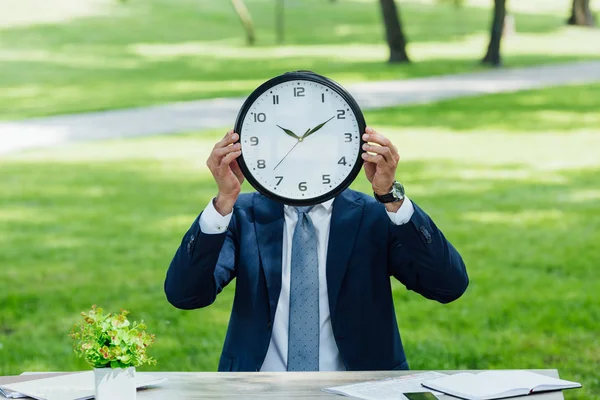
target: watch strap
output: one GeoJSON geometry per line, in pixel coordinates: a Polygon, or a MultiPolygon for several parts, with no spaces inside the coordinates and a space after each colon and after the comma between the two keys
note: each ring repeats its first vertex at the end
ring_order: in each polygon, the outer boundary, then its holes
{"type": "Polygon", "coordinates": [[[393,193],[391,192],[384,195],[381,195],[381,196],[375,193],[374,192],[374,196],[378,202],[383,203],[389,203],[393,202],[397,200],[393,193]]]}

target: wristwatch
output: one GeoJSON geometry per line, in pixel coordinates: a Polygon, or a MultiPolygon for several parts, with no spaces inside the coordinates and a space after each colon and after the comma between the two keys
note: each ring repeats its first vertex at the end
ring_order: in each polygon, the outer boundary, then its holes
{"type": "Polygon", "coordinates": [[[403,200],[405,196],[405,190],[403,186],[400,182],[394,181],[392,185],[391,191],[387,194],[383,195],[379,195],[375,193],[374,194],[375,199],[381,203],[387,203],[398,202],[403,200]]]}

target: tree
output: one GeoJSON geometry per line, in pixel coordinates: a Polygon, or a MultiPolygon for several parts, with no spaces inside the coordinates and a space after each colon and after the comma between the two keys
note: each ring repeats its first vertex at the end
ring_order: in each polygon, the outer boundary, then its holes
{"type": "Polygon", "coordinates": [[[255,34],[254,25],[250,14],[243,0],[231,0],[233,6],[246,32],[246,37],[248,45],[253,45],[255,42],[255,34]]]}
{"type": "Polygon", "coordinates": [[[572,6],[571,15],[567,22],[569,25],[573,25],[593,27],[595,26],[595,19],[593,14],[590,8],[590,0],[573,0],[572,6]]]}
{"type": "Polygon", "coordinates": [[[276,37],[277,43],[283,43],[284,39],[284,12],[285,8],[284,4],[284,0],[276,0],[275,7],[275,23],[276,37]]]}
{"type": "Polygon", "coordinates": [[[490,40],[486,54],[481,63],[497,67],[502,65],[500,50],[506,15],[506,0],[494,0],[494,9],[492,22],[490,40]]]}
{"type": "Polygon", "coordinates": [[[386,32],[386,37],[390,51],[389,63],[406,63],[410,62],[409,58],[406,51],[406,47],[407,41],[402,28],[401,22],[395,0],[380,0],[381,11],[386,32]]]}

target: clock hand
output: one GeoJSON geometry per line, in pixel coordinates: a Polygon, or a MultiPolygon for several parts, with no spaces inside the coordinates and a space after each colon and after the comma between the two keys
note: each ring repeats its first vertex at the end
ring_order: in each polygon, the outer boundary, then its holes
{"type": "Polygon", "coordinates": [[[288,135],[295,138],[296,139],[300,139],[300,137],[298,136],[292,131],[288,129],[282,127],[278,125],[275,125],[281,129],[288,135]]]}
{"type": "Polygon", "coordinates": [[[334,116],[332,117],[326,121],[318,125],[314,128],[305,133],[302,137],[302,139],[304,139],[309,136],[315,132],[319,130],[326,124],[336,116],[334,116]]]}
{"type": "MultiPolygon", "coordinates": [[[[274,171],[284,160],[292,151],[302,140],[302,138],[298,138],[298,140],[294,145],[288,152],[279,162],[273,169],[274,171]]],[[[308,133],[308,132],[310,129],[306,131],[305,134],[308,133]]]]}

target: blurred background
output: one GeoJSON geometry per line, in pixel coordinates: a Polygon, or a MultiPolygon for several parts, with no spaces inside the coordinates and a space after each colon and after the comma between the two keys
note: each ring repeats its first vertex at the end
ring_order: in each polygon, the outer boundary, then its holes
{"type": "MultiPolygon", "coordinates": [[[[95,303],[108,310],[129,309],[133,319],[144,319],[157,338],[152,354],[159,360],[155,370],[216,371],[235,289],[229,286],[210,308],[189,312],[176,310],[166,302],[162,289],[165,271],[184,233],[217,190],[204,163],[213,144],[234,122],[219,127],[128,137],[127,114],[117,110],[195,100],[246,96],[262,82],[288,70],[309,69],[334,79],[345,86],[372,81],[399,81],[453,74],[510,74],[516,70],[544,65],[564,65],[559,80],[582,69],[600,71],[600,59],[599,0],[439,0],[53,0],[0,0],[0,375],[34,371],[62,371],[88,368],[74,356],[67,334],[80,313],[95,303]],[[98,129],[118,114],[121,138],[64,140],[47,148],[42,129],[27,149],[15,149],[10,144],[30,134],[21,127],[47,123],[77,124],[82,113],[93,113],[98,129]]],[[[411,369],[558,368],[563,378],[582,382],[585,388],[565,393],[567,399],[600,399],[600,249],[600,78],[580,83],[498,93],[499,87],[484,95],[366,110],[366,122],[392,139],[403,157],[397,173],[409,196],[430,214],[465,258],[472,282],[466,294],[454,304],[442,305],[426,300],[393,282],[398,320],[411,369]]],[[[371,192],[362,173],[352,188],[371,192]]],[[[157,112],[147,122],[151,124],[169,123],[157,112]]]]}

